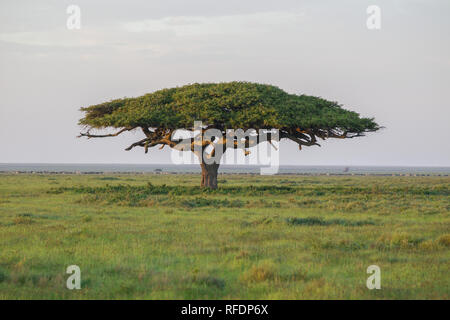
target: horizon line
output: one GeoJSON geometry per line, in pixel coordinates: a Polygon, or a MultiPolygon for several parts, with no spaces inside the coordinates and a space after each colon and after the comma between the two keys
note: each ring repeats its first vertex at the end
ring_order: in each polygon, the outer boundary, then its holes
{"type": "MultiPolygon", "coordinates": [[[[201,164],[184,164],[162,163],[117,163],[95,162],[39,162],[0,162],[0,165],[157,165],[162,166],[166,165],[173,166],[197,166],[201,164]]],[[[320,164],[316,165],[312,164],[281,164],[278,166],[283,167],[289,166],[296,167],[401,167],[416,168],[420,167],[433,168],[450,168],[450,165],[377,165],[347,164],[332,164],[328,165],[324,164],[320,164]]],[[[264,167],[268,165],[259,164],[219,164],[222,166],[252,166],[257,167],[259,166],[264,167]]]]}

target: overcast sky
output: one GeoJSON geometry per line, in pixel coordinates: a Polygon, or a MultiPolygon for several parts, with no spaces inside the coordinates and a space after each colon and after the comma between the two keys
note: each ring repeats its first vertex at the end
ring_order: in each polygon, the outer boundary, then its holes
{"type": "Polygon", "coordinates": [[[347,108],[375,118],[386,129],[359,139],[324,141],[321,147],[310,147],[299,151],[295,144],[288,142],[281,144],[281,164],[314,165],[392,165],[450,166],[450,0],[353,0],[331,1],[191,0],[114,1],[110,0],[32,1],[2,0],[0,6],[0,162],[95,163],[162,163],[171,161],[169,151],[154,149],[146,156],[140,148],[126,153],[123,149],[140,137],[139,133],[131,133],[122,137],[106,139],[75,139],[81,128],[76,124],[81,116],[79,108],[115,98],[137,96],[163,88],[198,82],[215,82],[239,80],[273,84],[291,93],[315,95],[341,103],[347,108]],[[77,4],[81,10],[81,30],[67,30],[67,6],[77,4]],[[366,9],[369,5],[378,5],[381,9],[381,30],[368,30],[366,9]]]}

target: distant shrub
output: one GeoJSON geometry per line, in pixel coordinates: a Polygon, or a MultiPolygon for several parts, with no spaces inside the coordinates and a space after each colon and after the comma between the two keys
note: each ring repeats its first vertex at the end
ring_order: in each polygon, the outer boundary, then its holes
{"type": "Polygon", "coordinates": [[[299,268],[292,270],[291,271],[287,273],[281,274],[278,276],[276,277],[284,281],[303,281],[307,279],[308,277],[307,271],[299,268]]]}
{"type": "Polygon", "coordinates": [[[244,202],[240,200],[234,199],[236,200],[220,199],[212,199],[196,197],[197,198],[182,200],[181,201],[182,206],[193,208],[196,207],[205,207],[209,206],[218,207],[242,207],[244,204],[244,202]]]}
{"type": "Polygon", "coordinates": [[[305,200],[294,201],[296,200],[291,201],[297,204],[297,206],[301,207],[305,206],[309,206],[317,204],[320,201],[313,199],[303,199],[305,200]]]}
{"type": "Polygon", "coordinates": [[[196,274],[192,276],[191,281],[199,285],[210,287],[214,287],[219,289],[223,289],[225,286],[225,281],[222,279],[215,277],[207,275],[196,275],[196,274]]]}
{"type": "Polygon", "coordinates": [[[286,218],[286,222],[291,225],[306,225],[310,226],[315,225],[326,226],[331,225],[352,226],[375,225],[374,221],[366,220],[361,220],[357,221],[341,219],[333,219],[325,220],[321,218],[315,217],[299,218],[295,218],[289,217],[291,218],[286,218]]]}
{"type": "Polygon", "coordinates": [[[91,216],[83,216],[82,219],[83,222],[91,222],[93,220],[91,216]]]}
{"type": "Polygon", "coordinates": [[[0,283],[1,283],[7,280],[8,278],[8,277],[7,273],[0,269],[0,283]]]}
{"type": "Polygon", "coordinates": [[[424,241],[419,244],[419,248],[424,250],[431,251],[429,250],[434,250],[438,248],[438,244],[434,241],[430,239],[431,240],[428,240],[424,241]]]}
{"type": "Polygon", "coordinates": [[[325,225],[325,221],[323,219],[314,217],[304,218],[293,218],[289,217],[291,218],[286,218],[286,222],[291,225],[325,225]]]}
{"type": "Polygon", "coordinates": [[[24,214],[19,214],[13,219],[13,223],[17,225],[27,225],[31,224],[35,222],[32,217],[34,217],[30,214],[26,213],[24,214]]]}
{"type": "Polygon", "coordinates": [[[421,238],[416,238],[405,232],[396,232],[391,234],[384,234],[378,238],[376,244],[379,249],[391,249],[400,248],[404,249],[411,248],[417,248],[425,240],[421,238]]]}
{"type": "Polygon", "coordinates": [[[433,195],[441,195],[445,196],[450,195],[450,189],[445,186],[435,186],[431,187],[421,186],[413,186],[415,187],[407,186],[373,186],[361,187],[337,185],[325,186],[326,185],[316,186],[304,186],[300,185],[295,187],[297,194],[305,196],[314,196],[337,195],[351,195],[355,194],[364,195],[381,195],[385,194],[408,195],[422,195],[426,196],[433,195]]]}
{"type": "Polygon", "coordinates": [[[241,279],[241,281],[248,282],[261,282],[274,279],[276,273],[276,269],[274,263],[271,261],[263,261],[258,265],[251,267],[249,270],[242,274],[241,279]]]}
{"type": "Polygon", "coordinates": [[[17,215],[19,217],[33,218],[32,217],[34,216],[30,213],[22,213],[17,215]]]}
{"type": "Polygon", "coordinates": [[[437,240],[439,244],[449,247],[447,246],[450,246],[450,234],[446,234],[441,236],[437,239],[437,240]]]}

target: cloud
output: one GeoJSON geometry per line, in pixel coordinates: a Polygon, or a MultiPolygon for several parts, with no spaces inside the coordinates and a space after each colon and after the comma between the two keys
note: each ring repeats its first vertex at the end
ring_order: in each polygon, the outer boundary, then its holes
{"type": "Polygon", "coordinates": [[[266,12],[260,13],[208,17],[202,16],[180,16],[166,17],[158,19],[151,19],[124,23],[123,28],[129,32],[133,32],[137,33],[144,32],[171,32],[178,36],[193,36],[218,35],[247,33],[263,33],[269,30],[290,27],[297,25],[301,22],[304,15],[303,13],[287,12],[266,12]]]}
{"type": "Polygon", "coordinates": [[[44,32],[43,31],[35,32],[17,32],[0,34],[0,41],[17,44],[33,46],[46,46],[69,47],[84,47],[95,46],[99,44],[94,35],[87,36],[86,32],[78,31],[70,31],[62,29],[63,30],[56,30],[44,32]]]}
{"type": "Polygon", "coordinates": [[[52,52],[56,54],[60,54],[62,50],[79,54],[81,49],[90,54],[101,54],[106,50],[123,52],[144,51],[154,56],[162,56],[170,50],[161,37],[146,37],[146,39],[137,36],[132,37],[129,32],[119,29],[115,26],[110,28],[83,28],[80,30],[69,30],[64,28],[47,31],[18,32],[6,33],[0,34],[0,41],[8,44],[21,45],[39,52],[43,50],[47,53],[52,52]]]}
{"type": "Polygon", "coordinates": [[[97,26],[93,25],[82,25],[81,30],[69,30],[64,27],[43,31],[35,31],[0,33],[0,41],[5,43],[26,46],[39,52],[59,52],[63,50],[78,53],[75,49],[84,50],[87,55],[96,56],[104,51],[143,54],[152,57],[159,57],[174,54],[192,54],[201,53],[207,50],[210,54],[227,52],[230,43],[241,43],[247,39],[264,39],[270,35],[277,37],[281,34],[285,35],[298,29],[304,17],[302,12],[267,12],[246,14],[215,16],[172,16],[160,18],[97,26]],[[224,40],[219,37],[230,36],[234,38],[224,40]],[[196,41],[192,41],[192,37],[196,37],[196,41]],[[212,42],[211,36],[216,36],[212,42]]]}

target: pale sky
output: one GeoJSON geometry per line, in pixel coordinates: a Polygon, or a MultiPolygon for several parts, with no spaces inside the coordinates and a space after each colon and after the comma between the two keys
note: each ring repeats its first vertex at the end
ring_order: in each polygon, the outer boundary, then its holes
{"type": "Polygon", "coordinates": [[[75,139],[81,128],[76,124],[81,116],[79,108],[116,98],[137,96],[163,88],[197,82],[248,81],[273,84],[291,93],[314,95],[341,103],[346,108],[374,118],[386,129],[357,139],[324,141],[321,147],[310,147],[299,151],[294,143],[286,142],[281,144],[281,164],[300,165],[345,165],[450,166],[450,98],[450,0],[335,0],[285,1],[239,0],[215,1],[211,0],[117,1],[106,0],[32,1],[2,0],[0,6],[0,162],[93,163],[169,163],[170,151],[155,148],[146,155],[141,148],[126,153],[123,149],[142,136],[138,133],[131,133],[122,137],[105,139],[75,139]],[[81,8],[81,30],[67,30],[67,6],[74,4],[81,8]],[[369,5],[378,5],[381,10],[381,30],[368,30],[366,9],[369,5]]]}

